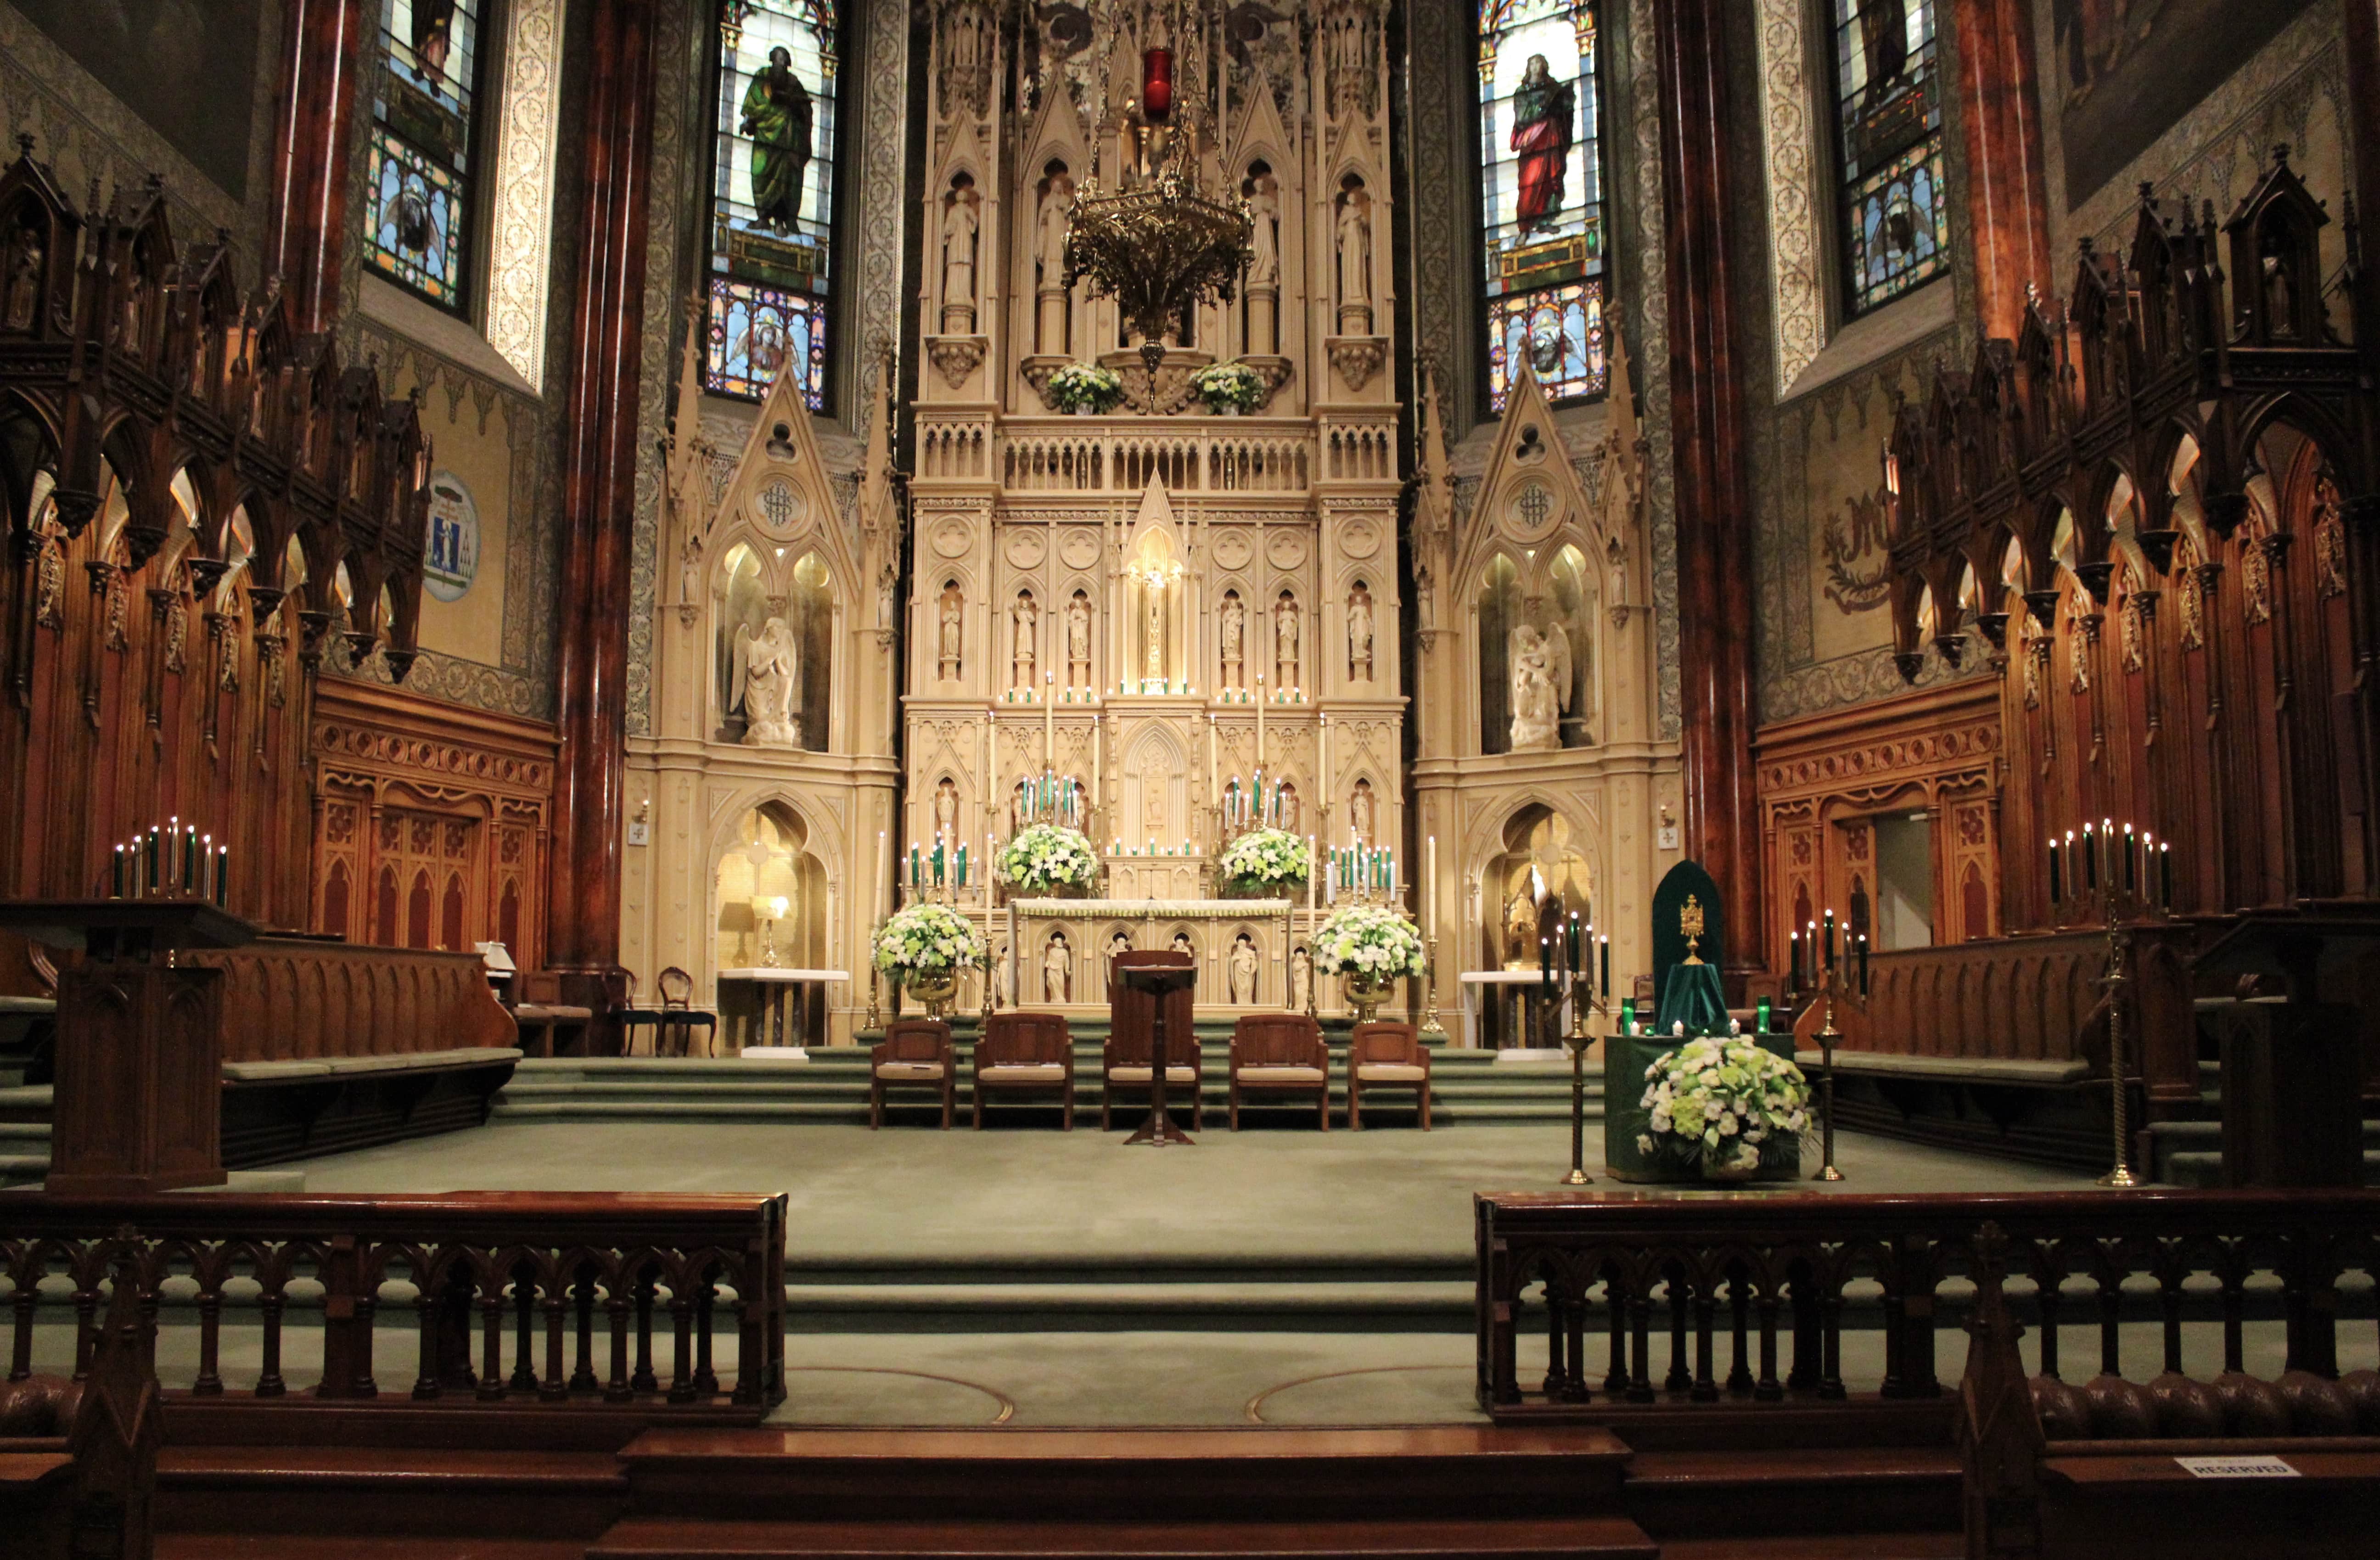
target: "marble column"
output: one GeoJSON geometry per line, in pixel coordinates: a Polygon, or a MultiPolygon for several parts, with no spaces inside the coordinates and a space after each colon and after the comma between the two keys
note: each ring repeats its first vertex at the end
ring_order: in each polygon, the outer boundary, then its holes
{"type": "Polygon", "coordinates": [[[1968,166],[1968,217],[1973,248],[1977,307],[1987,338],[2017,339],[2027,304],[2028,283],[2048,294],[2053,285],[2036,91],[2032,0],[1954,0],[1951,15],[1959,49],[1957,83],[1968,166]]]}
{"type": "Polygon", "coordinates": [[[300,335],[327,329],[340,309],[342,268],[347,234],[348,156],[358,85],[380,12],[377,4],[367,9],[363,0],[285,0],[273,148],[273,203],[263,237],[262,273],[280,276],[295,329],[300,335]]]}

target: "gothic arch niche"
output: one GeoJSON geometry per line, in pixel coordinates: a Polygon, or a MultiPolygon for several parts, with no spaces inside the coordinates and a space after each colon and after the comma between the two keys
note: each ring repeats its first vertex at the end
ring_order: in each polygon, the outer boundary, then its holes
{"type": "Polygon", "coordinates": [[[1248,653],[1251,626],[1245,603],[1238,588],[1232,587],[1224,590],[1218,607],[1217,629],[1218,688],[1229,691],[1246,691],[1252,684],[1248,653]]]}
{"type": "MultiPolygon", "coordinates": [[[[1481,868],[1479,945],[1481,967],[1532,970],[1538,966],[1540,939],[1558,935],[1565,919],[1574,912],[1584,925],[1594,922],[1593,870],[1585,854],[1574,844],[1571,820],[1544,802],[1528,802],[1516,808],[1498,833],[1499,849],[1481,868]]],[[[1498,1004],[1489,1004],[1491,1045],[1509,1043],[1498,1033],[1506,1020],[1498,1004]]]]}
{"type": "Polygon", "coordinates": [[[1127,745],[1123,767],[1123,807],[1116,832],[1129,844],[1146,847],[1152,842],[1158,851],[1181,847],[1190,837],[1190,821],[1187,757],[1171,732],[1164,726],[1153,724],[1144,727],[1127,745]]]}
{"type": "Polygon", "coordinates": [[[1595,745],[1598,700],[1597,639],[1597,575],[1578,545],[1564,545],[1555,558],[1550,581],[1554,617],[1567,638],[1570,676],[1555,692],[1560,702],[1560,744],[1565,749],[1595,745]]]}
{"type": "Polygon", "coordinates": [[[723,557],[713,594],[713,741],[825,752],[831,744],[834,596],[830,571],[822,555],[810,550],[786,567],[782,547],[771,556],[748,543],[737,542],[723,557]]]}
{"type": "Polygon", "coordinates": [[[810,831],[798,812],[782,800],[769,800],[743,813],[712,873],[716,969],[747,968],[772,961],[785,967],[820,968],[826,962],[826,871],[811,847],[810,831]]]}
{"type": "Polygon", "coordinates": [[[1126,584],[1127,605],[1132,613],[1132,673],[1143,693],[1161,693],[1186,685],[1185,569],[1171,526],[1167,517],[1151,517],[1143,526],[1132,548],[1126,584]]]}
{"type": "Polygon", "coordinates": [[[1510,644],[1512,631],[1522,622],[1522,596],[1518,571],[1511,557],[1500,554],[1488,563],[1475,599],[1475,632],[1473,637],[1478,660],[1480,724],[1478,733],[1479,752],[1492,756],[1511,750],[1512,702],[1511,698],[1510,644]]]}

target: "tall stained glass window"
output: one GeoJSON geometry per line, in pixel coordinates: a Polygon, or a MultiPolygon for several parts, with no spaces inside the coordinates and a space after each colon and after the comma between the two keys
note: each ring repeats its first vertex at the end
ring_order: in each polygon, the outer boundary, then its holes
{"type": "Polygon", "coordinates": [[[1833,52],[1840,159],[1840,206],[1847,309],[1852,317],[1866,312],[1948,272],[1949,242],[1935,0],[1831,0],[1835,19],[1833,52]]]}
{"type": "Polygon", "coordinates": [[[481,19],[485,0],[381,0],[382,46],[384,61],[376,95],[369,153],[367,260],[383,275],[448,310],[466,308],[468,267],[472,261],[476,123],[481,61],[481,19]]]}
{"type": "Polygon", "coordinates": [[[706,384],[715,393],[758,399],[789,362],[797,368],[811,408],[824,410],[837,137],[837,20],[833,0],[722,0],[719,15],[720,69],[716,102],[706,384]]]}
{"type": "Polygon", "coordinates": [[[1607,381],[1603,198],[1599,137],[1597,7],[1592,0],[1481,0],[1478,32],[1486,314],[1491,404],[1500,411],[1518,365],[1526,362],[1548,397],[1560,401],[1599,394],[1607,381]]]}

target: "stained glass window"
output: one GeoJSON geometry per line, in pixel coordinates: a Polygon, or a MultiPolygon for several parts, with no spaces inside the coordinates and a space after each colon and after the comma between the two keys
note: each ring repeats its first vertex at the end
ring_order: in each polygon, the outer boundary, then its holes
{"type": "Polygon", "coordinates": [[[459,312],[467,306],[467,268],[471,260],[476,106],[481,59],[480,22],[484,0],[381,0],[382,69],[380,74],[369,153],[367,260],[385,276],[448,309],[459,312]]]}
{"type": "Polygon", "coordinates": [[[1483,219],[1490,401],[1500,411],[1518,364],[1525,360],[1549,397],[1559,400],[1596,395],[1605,389],[1603,170],[1600,162],[1597,12],[1593,0],[1480,0],[1479,45],[1483,219]]]}
{"type": "Polygon", "coordinates": [[[1848,313],[1856,317],[1948,272],[1949,242],[1935,0],[1834,0],[1834,55],[1840,163],[1840,208],[1848,313]]]}
{"type": "Polygon", "coordinates": [[[722,394],[759,398],[788,361],[798,367],[810,407],[824,410],[837,140],[837,21],[833,0],[722,0],[719,14],[720,68],[716,102],[711,211],[711,270],[705,375],[708,388],[722,394]]]}

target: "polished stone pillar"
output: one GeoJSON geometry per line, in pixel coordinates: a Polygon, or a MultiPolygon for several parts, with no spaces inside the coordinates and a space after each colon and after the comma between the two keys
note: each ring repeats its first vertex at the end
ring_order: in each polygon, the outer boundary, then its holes
{"type": "Polygon", "coordinates": [[[340,310],[342,267],[347,234],[348,147],[358,108],[358,90],[381,8],[363,0],[285,0],[272,175],[274,202],[264,236],[263,273],[280,278],[295,328],[301,334],[326,330],[340,310]]]}
{"type": "Polygon", "coordinates": [[[2031,0],[1955,0],[1951,12],[1958,49],[1957,93],[1967,159],[1969,231],[1974,252],[1977,308],[1986,337],[2015,340],[2027,305],[2028,283],[2046,294],[2052,287],[2031,0]]]}
{"type": "Polygon", "coordinates": [[[559,744],[550,888],[550,963],[565,975],[566,996],[601,1010],[621,999],[625,986],[619,965],[626,651],[633,521],[654,90],[650,7],[641,0],[593,0],[588,28],[577,238],[578,267],[563,441],[562,572],[557,670],[559,744]]]}

